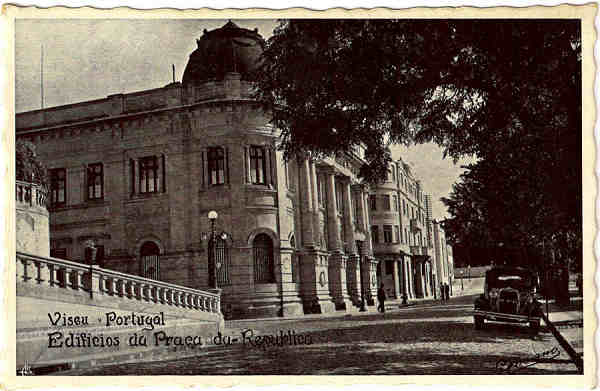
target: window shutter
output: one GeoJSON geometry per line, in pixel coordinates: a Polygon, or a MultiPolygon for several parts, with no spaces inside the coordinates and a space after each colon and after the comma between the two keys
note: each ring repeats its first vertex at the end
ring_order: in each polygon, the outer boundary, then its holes
{"type": "Polygon", "coordinates": [[[162,173],[161,171],[162,177],[162,192],[165,193],[166,191],[166,176],[165,159],[165,155],[163,154],[161,154],[161,167],[162,173]]]}
{"type": "Polygon", "coordinates": [[[229,184],[230,182],[230,177],[229,158],[229,152],[228,147],[225,147],[225,163],[226,179],[226,183],[229,184]]]}
{"type": "Polygon", "coordinates": [[[206,159],[205,155],[205,151],[203,150],[201,153],[201,165],[202,175],[201,173],[202,181],[202,187],[204,188],[206,187],[205,180],[205,173],[206,169],[205,168],[206,164],[205,159],[206,159]]]}
{"type": "Polygon", "coordinates": [[[135,193],[135,164],[133,159],[129,159],[130,171],[130,187],[131,195],[132,197],[135,193]]]}

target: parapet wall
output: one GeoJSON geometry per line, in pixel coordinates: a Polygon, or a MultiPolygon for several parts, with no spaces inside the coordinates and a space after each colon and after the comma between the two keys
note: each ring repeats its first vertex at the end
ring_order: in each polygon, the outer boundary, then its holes
{"type": "Polygon", "coordinates": [[[34,368],[46,366],[68,364],[89,360],[97,360],[118,355],[134,355],[154,350],[167,351],[174,349],[197,349],[206,346],[210,338],[224,329],[223,316],[220,309],[220,292],[206,292],[100,268],[59,259],[16,253],[17,285],[17,365],[22,366],[26,364],[34,368]],[[136,344],[135,340],[144,336],[147,345],[136,344]],[[179,336],[180,346],[173,338],[179,336]]]}
{"type": "Polygon", "coordinates": [[[49,229],[49,215],[46,205],[46,191],[39,186],[31,183],[18,181],[16,183],[16,251],[48,257],[50,250],[49,229]]]}

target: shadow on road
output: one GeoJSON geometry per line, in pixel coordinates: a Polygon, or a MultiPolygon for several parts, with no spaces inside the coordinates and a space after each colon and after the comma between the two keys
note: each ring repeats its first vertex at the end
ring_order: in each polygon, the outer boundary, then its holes
{"type": "MultiPolygon", "coordinates": [[[[496,367],[498,361],[506,358],[517,360],[535,354],[523,339],[534,338],[527,335],[527,329],[509,325],[490,324],[486,330],[474,330],[470,323],[425,321],[421,322],[375,324],[302,333],[305,339],[311,341],[310,345],[256,346],[239,343],[225,347],[217,346],[200,352],[196,357],[163,362],[128,364],[82,371],[82,375],[108,374],[113,375],[163,375],[270,374],[274,375],[337,374],[357,375],[380,374],[501,374],[496,367]],[[498,349],[488,347],[494,343],[498,349]],[[470,347],[468,351],[461,347],[470,347]],[[521,346],[515,347],[518,342],[521,346]]],[[[539,368],[535,366],[518,370],[514,374],[536,374],[575,373],[575,366],[563,363],[560,370],[539,368]]],[[[552,339],[551,335],[543,334],[535,338],[537,342],[545,343],[552,339]]]]}

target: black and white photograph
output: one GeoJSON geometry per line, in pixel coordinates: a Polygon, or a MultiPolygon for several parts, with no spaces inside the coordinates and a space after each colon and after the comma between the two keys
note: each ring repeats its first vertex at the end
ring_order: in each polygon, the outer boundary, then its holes
{"type": "Polygon", "coordinates": [[[572,375],[572,385],[581,386],[596,372],[593,335],[595,302],[593,236],[595,184],[586,194],[583,183],[593,175],[593,160],[586,163],[582,151],[593,146],[593,118],[583,108],[593,86],[584,69],[593,65],[591,34],[596,6],[571,7],[549,16],[425,18],[419,17],[294,17],[248,18],[241,12],[216,18],[116,18],[107,11],[96,11],[95,17],[14,18],[14,253],[16,376],[299,375],[572,375]]]}

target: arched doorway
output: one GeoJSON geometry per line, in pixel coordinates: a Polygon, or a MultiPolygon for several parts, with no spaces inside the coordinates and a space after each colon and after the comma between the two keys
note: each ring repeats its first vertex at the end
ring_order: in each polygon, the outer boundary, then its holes
{"type": "Polygon", "coordinates": [[[140,251],[141,265],[141,275],[146,278],[154,279],[155,280],[159,280],[160,272],[160,250],[156,243],[149,241],[142,244],[140,251]]]}
{"type": "Polygon", "coordinates": [[[268,235],[261,233],[254,238],[253,245],[254,271],[254,283],[271,283],[275,282],[274,269],[273,242],[268,235]]]}
{"type": "Polygon", "coordinates": [[[229,285],[231,284],[229,271],[230,267],[230,262],[229,247],[226,240],[216,236],[216,247],[213,243],[212,238],[209,243],[208,253],[209,265],[209,286],[214,286],[214,267],[213,262],[216,262],[217,278],[217,286],[219,287],[229,285]]]}

